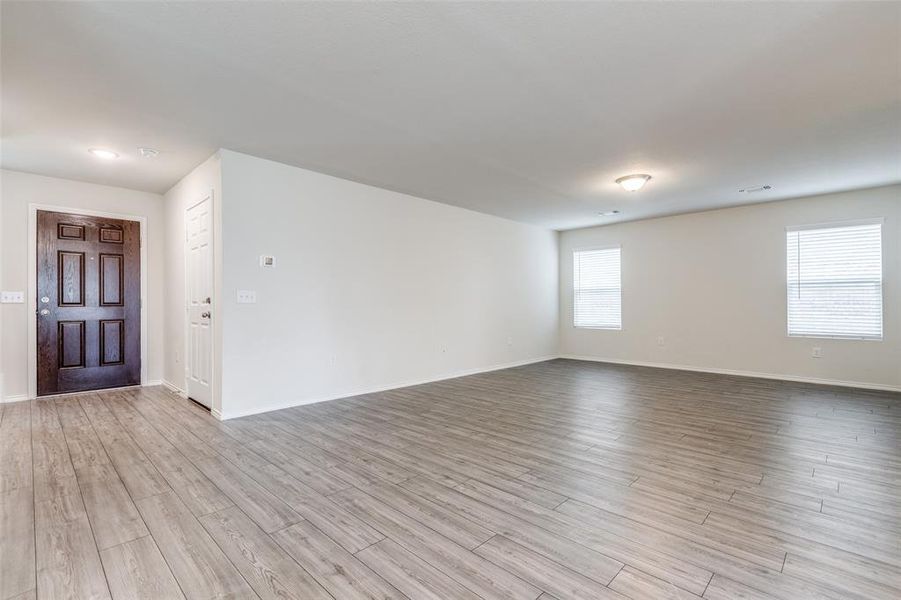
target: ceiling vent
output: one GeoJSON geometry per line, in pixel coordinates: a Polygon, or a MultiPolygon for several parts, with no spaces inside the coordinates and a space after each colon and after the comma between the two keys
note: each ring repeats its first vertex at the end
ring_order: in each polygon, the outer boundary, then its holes
{"type": "Polygon", "coordinates": [[[751,194],[771,190],[773,186],[767,185],[759,185],[761,186],[756,186],[739,189],[739,193],[751,194]]]}

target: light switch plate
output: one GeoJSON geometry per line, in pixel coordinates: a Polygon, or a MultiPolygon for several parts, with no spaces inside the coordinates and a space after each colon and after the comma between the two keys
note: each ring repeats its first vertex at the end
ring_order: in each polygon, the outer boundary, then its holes
{"type": "Polygon", "coordinates": [[[0,303],[25,303],[25,293],[20,291],[2,291],[0,294],[0,303]]]}
{"type": "Polygon", "coordinates": [[[276,265],[276,258],[271,255],[260,255],[260,266],[266,268],[274,268],[276,265]]]}
{"type": "Polygon", "coordinates": [[[252,303],[256,303],[256,292],[251,290],[237,290],[237,303],[242,303],[247,304],[252,303]]]}

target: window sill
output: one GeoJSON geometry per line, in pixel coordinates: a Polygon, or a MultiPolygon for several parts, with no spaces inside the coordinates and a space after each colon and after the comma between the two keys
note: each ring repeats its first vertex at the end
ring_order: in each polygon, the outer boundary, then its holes
{"type": "Polygon", "coordinates": [[[858,341],[873,341],[880,342],[884,340],[884,336],[876,337],[850,336],[833,335],[795,334],[788,334],[787,337],[793,339],[822,339],[835,340],[858,341]]]}

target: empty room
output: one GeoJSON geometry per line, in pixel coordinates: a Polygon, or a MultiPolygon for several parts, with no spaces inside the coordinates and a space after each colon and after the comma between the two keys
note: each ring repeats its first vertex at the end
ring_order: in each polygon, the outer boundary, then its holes
{"type": "Polygon", "coordinates": [[[0,600],[570,600],[896,600],[901,597],[901,1],[506,1],[0,1],[0,600]]]}

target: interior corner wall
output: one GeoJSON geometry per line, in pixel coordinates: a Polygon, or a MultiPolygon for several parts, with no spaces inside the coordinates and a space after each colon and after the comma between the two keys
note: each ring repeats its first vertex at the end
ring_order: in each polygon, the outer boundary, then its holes
{"type": "Polygon", "coordinates": [[[224,418],[551,358],[557,356],[558,313],[558,233],[222,149],[222,311],[222,412],[224,418]],[[256,304],[236,304],[236,290],[255,290],[256,304]],[[260,255],[275,255],[275,268],[260,267],[260,255]]]}
{"type": "Polygon", "coordinates": [[[901,389],[901,186],[892,186],[725,209],[562,232],[560,239],[560,342],[562,355],[576,358],[769,376],[897,389],[901,389]],[[883,217],[884,339],[880,341],[787,337],[786,308],[785,227],[883,217]],[[573,327],[573,249],[606,245],[622,246],[622,331],[573,327]],[[812,358],[812,347],[822,347],[822,358],[812,358]]]}
{"type": "Polygon", "coordinates": [[[206,197],[212,190],[213,205],[214,239],[213,258],[215,299],[212,308],[213,346],[212,409],[218,412],[221,408],[219,394],[221,383],[221,279],[221,258],[222,238],[220,229],[222,200],[220,153],[216,153],[184,177],[164,195],[165,231],[165,264],[167,284],[165,298],[165,315],[164,326],[166,349],[163,371],[163,381],[168,386],[182,392],[186,391],[186,376],[184,359],[186,339],[185,265],[186,210],[206,197]]]}
{"type": "MultiPolygon", "coordinates": [[[[145,381],[151,383],[161,381],[163,370],[163,352],[164,344],[162,330],[152,325],[163,320],[163,289],[165,279],[163,265],[164,234],[163,227],[163,198],[158,194],[0,169],[0,256],[2,260],[2,290],[28,292],[27,256],[35,249],[28,247],[29,204],[58,206],[71,211],[88,210],[146,218],[147,227],[144,233],[147,253],[147,301],[148,325],[147,363],[144,367],[145,381]]],[[[28,394],[28,326],[31,316],[26,304],[0,304],[3,336],[0,345],[0,370],[3,382],[0,398],[9,401],[26,399],[28,394]]]]}

